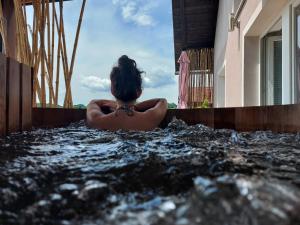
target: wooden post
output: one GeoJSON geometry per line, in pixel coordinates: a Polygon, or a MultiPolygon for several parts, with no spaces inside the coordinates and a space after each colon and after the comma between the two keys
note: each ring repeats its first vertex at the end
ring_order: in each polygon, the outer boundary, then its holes
{"type": "Polygon", "coordinates": [[[15,59],[17,58],[16,46],[17,46],[16,24],[16,20],[14,6],[14,1],[10,0],[2,0],[4,18],[6,22],[7,36],[8,41],[9,57],[11,57],[15,59]]]}
{"type": "Polygon", "coordinates": [[[6,97],[7,99],[6,92],[6,86],[7,82],[6,73],[6,57],[2,54],[0,54],[0,136],[2,136],[6,134],[6,119],[7,121],[6,114],[7,104],[6,97]]]}
{"type": "Polygon", "coordinates": [[[20,96],[21,94],[20,102],[21,112],[21,116],[20,120],[21,120],[20,127],[22,131],[26,130],[30,130],[32,126],[32,78],[33,72],[32,68],[24,64],[20,64],[21,70],[21,89],[20,96]]]}
{"type": "Polygon", "coordinates": [[[7,121],[8,119],[8,123],[7,130],[8,128],[8,133],[16,132],[20,131],[20,68],[19,63],[15,60],[11,58],[8,58],[7,70],[8,88],[8,115],[7,121]]]}

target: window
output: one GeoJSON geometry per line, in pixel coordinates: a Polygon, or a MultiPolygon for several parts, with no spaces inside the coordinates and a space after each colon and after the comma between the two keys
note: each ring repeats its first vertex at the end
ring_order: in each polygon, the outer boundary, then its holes
{"type": "Polygon", "coordinates": [[[296,37],[295,48],[296,46],[295,53],[295,74],[295,90],[296,103],[300,103],[300,6],[299,6],[295,9],[296,21],[296,37]]]}
{"type": "Polygon", "coordinates": [[[282,105],[282,33],[281,28],[282,30],[282,24],[281,20],[275,24],[267,35],[263,38],[262,43],[262,74],[262,83],[261,81],[262,87],[262,105],[282,105]]]}

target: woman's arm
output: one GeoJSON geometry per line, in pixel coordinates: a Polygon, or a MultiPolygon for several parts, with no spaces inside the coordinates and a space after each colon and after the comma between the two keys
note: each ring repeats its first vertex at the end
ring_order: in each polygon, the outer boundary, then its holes
{"type": "Polygon", "coordinates": [[[153,128],[157,127],[165,117],[165,116],[167,112],[168,104],[166,99],[159,99],[154,107],[151,108],[145,111],[144,113],[147,119],[147,121],[153,125],[153,128]]]}
{"type": "Polygon", "coordinates": [[[99,128],[99,123],[101,126],[103,117],[112,112],[115,111],[115,110],[117,106],[116,102],[108,100],[92,100],[87,107],[87,123],[90,127],[99,128]]]}
{"type": "Polygon", "coordinates": [[[135,105],[135,110],[140,112],[144,112],[152,108],[153,108],[159,103],[163,101],[167,101],[165,99],[157,98],[156,99],[152,99],[139,103],[135,105]]]}

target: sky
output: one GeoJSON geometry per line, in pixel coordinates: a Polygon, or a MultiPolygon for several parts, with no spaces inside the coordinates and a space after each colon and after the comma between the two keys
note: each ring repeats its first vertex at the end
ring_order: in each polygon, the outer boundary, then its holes
{"type": "MultiPolygon", "coordinates": [[[[114,99],[110,92],[110,84],[109,75],[111,70],[121,55],[127,55],[135,60],[139,68],[146,72],[143,76],[143,94],[140,100],[145,100],[151,98],[164,97],[170,102],[177,103],[178,95],[178,77],[174,75],[175,71],[172,16],[171,0],[88,0],[86,7],[81,30],[76,59],[72,83],[73,100],[74,104],[87,104],[92,99],[114,99]]],[[[68,51],[70,56],[73,45],[82,0],[75,0],[70,2],[66,2],[64,6],[64,17],[68,51]]],[[[63,103],[63,96],[65,91],[61,90],[59,103],[63,103]]]]}

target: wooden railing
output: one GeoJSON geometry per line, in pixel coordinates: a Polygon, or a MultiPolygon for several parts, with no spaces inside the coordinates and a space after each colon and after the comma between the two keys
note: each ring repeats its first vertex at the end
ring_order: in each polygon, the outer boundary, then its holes
{"type": "Polygon", "coordinates": [[[24,64],[22,64],[11,58],[8,58],[1,54],[0,55],[0,136],[1,136],[15,132],[27,130],[31,129],[32,125],[32,68],[24,64]]]}

